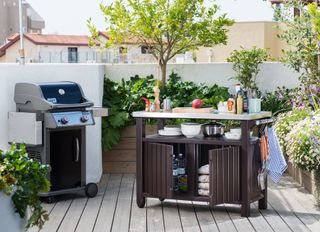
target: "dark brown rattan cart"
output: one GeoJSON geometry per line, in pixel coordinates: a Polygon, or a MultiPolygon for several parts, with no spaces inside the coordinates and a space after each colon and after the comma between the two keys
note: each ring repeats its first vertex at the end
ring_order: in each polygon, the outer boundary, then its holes
{"type": "Polygon", "coordinates": [[[259,186],[257,177],[261,164],[261,160],[258,137],[250,138],[250,130],[255,126],[268,122],[271,116],[271,112],[264,112],[252,114],[244,114],[240,115],[228,114],[196,113],[179,113],[145,112],[133,112],[136,122],[136,147],[137,203],[140,208],[145,207],[145,197],[159,198],[160,200],[169,199],[174,199],[209,202],[211,206],[225,203],[234,204],[241,204],[241,216],[246,217],[250,216],[250,205],[252,202],[259,201],[259,209],[267,209],[267,180],[265,180],[265,190],[261,191],[259,186]],[[189,119],[205,119],[220,120],[225,119],[241,121],[242,136],[241,140],[229,140],[222,138],[201,137],[197,138],[187,138],[183,136],[175,137],[168,137],[157,135],[159,134],[145,136],[145,120],[151,118],[159,120],[159,129],[163,128],[166,119],[180,118],[189,119]],[[185,153],[187,162],[186,170],[188,177],[188,191],[183,193],[173,191],[172,182],[172,154],[185,153]],[[198,167],[205,164],[209,164],[209,179],[210,183],[209,196],[199,196],[197,186],[198,167]]]}

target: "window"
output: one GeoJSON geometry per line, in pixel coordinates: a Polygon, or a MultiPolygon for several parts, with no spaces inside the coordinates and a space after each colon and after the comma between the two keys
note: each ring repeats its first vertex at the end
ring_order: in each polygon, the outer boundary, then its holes
{"type": "Polygon", "coordinates": [[[128,53],[128,49],[125,47],[121,46],[120,48],[119,46],[119,53],[122,54],[127,54],[128,53]]]}
{"type": "Polygon", "coordinates": [[[143,45],[142,47],[141,45],[141,54],[150,54],[151,52],[149,51],[153,48],[149,48],[148,46],[143,45]]]}
{"type": "Polygon", "coordinates": [[[68,62],[71,63],[77,63],[78,59],[78,56],[77,47],[69,47],[68,50],[68,62]]]}

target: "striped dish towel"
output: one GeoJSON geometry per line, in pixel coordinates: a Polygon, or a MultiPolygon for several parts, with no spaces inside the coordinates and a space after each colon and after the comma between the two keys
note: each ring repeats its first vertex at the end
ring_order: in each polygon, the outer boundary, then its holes
{"type": "Polygon", "coordinates": [[[267,170],[270,177],[273,182],[278,183],[280,180],[283,174],[287,168],[287,164],[284,158],[278,139],[276,134],[273,128],[271,127],[269,128],[268,129],[268,138],[269,154],[269,158],[267,164],[267,170]]]}

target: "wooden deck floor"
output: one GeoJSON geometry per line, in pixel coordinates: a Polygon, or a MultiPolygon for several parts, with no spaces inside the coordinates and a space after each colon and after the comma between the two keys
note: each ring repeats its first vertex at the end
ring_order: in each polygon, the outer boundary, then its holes
{"type": "MultiPolygon", "coordinates": [[[[149,231],[217,231],[225,232],[240,231],[264,231],[262,232],[275,231],[283,232],[290,231],[320,231],[320,209],[315,207],[315,200],[313,196],[307,192],[289,177],[285,177],[279,185],[273,185],[269,186],[269,206],[267,210],[258,210],[256,204],[252,204],[251,209],[252,214],[250,218],[241,218],[239,215],[240,207],[232,205],[223,205],[212,208],[203,203],[182,201],[167,200],[162,203],[157,199],[147,199],[147,207],[142,209],[138,208],[135,202],[135,176],[128,174],[108,174],[103,176],[100,186],[99,194],[94,198],[89,199],[85,197],[73,196],[65,197],[54,204],[44,204],[45,208],[50,212],[50,219],[45,225],[43,232],[54,231],[71,232],[69,231],[85,232],[98,231],[96,232],[111,231],[134,231],[138,232],[149,231]]],[[[28,231],[36,231],[34,228],[28,231]]]]}

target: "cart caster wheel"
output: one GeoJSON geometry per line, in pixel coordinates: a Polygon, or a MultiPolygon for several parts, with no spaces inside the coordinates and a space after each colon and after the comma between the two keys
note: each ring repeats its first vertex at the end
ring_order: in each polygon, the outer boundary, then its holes
{"type": "Polygon", "coordinates": [[[145,204],[145,197],[140,198],[142,199],[138,199],[138,197],[136,201],[139,208],[144,208],[145,204]]]}
{"type": "Polygon", "coordinates": [[[92,198],[96,196],[98,192],[98,188],[97,184],[93,183],[90,183],[86,185],[85,188],[85,192],[87,197],[92,198]]]}
{"type": "Polygon", "coordinates": [[[165,199],[166,198],[159,198],[159,199],[162,203],[165,199]]]}
{"type": "Polygon", "coordinates": [[[44,200],[46,203],[51,204],[55,203],[56,201],[55,197],[53,196],[48,196],[50,197],[45,197],[44,200]]]}

